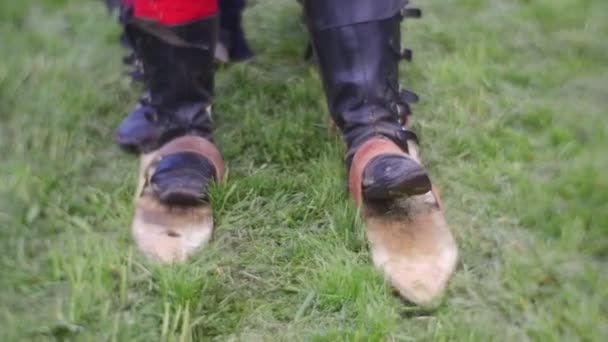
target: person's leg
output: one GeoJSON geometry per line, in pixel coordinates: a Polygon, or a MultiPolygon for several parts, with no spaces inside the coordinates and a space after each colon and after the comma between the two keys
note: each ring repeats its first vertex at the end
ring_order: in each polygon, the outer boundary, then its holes
{"type": "Polygon", "coordinates": [[[224,47],[227,49],[229,60],[237,62],[246,60],[252,58],[254,55],[246,39],[242,26],[242,14],[246,5],[245,0],[219,0],[220,14],[220,40],[224,47]]]}
{"type": "Polygon", "coordinates": [[[209,241],[213,230],[213,220],[209,194],[211,184],[223,178],[224,164],[220,153],[213,143],[211,114],[215,64],[214,55],[219,29],[218,0],[134,0],[123,7],[122,22],[125,28],[124,43],[133,49],[135,64],[141,67],[138,74],[143,80],[145,89],[137,107],[122,121],[116,132],[116,141],[125,149],[140,155],[141,167],[132,227],[133,235],[140,250],[154,259],[166,262],[182,261],[209,241]]]}
{"type": "Polygon", "coordinates": [[[415,94],[399,87],[399,59],[411,59],[411,52],[400,46],[400,22],[403,18],[420,16],[420,10],[404,7],[408,0],[305,0],[304,5],[313,47],[322,77],[329,109],[333,119],[342,132],[347,146],[346,160],[349,171],[349,190],[362,218],[373,262],[403,297],[419,305],[432,307],[441,296],[456,265],[457,248],[445,219],[440,199],[417,155],[416,135],[407,128],[410,114],[410,104],[418,100],[415,94]]]}
{"type": "Polygon", "coordinates": [[[388,147],[385,153],[380,153],[366,165],[359,184],[354,185],[357,190],[360,186],[365,200],[385,201],[396,196],[421,194],[430,190],[430,179],[422,166],[404,153],[395,153],[395,151],[408,152],[407,140],[416,140],[415,134],[406,128],[407,117],[411,114],[409,105],[418,100],[415,94],[400,87],[398,64],[400,60],[411,58],[411,52],[400,46],[400,22],[404,16],[419,16],[420,11],[411,9],[403,9],[407,0],[369,1],[365,0],[306,0],[304,6],[312,43],[318,63],[331,116],[342,132],[347,146],[346,165],[350,168],[357,151],[363,148],[376,150],[388,147]]]}
{"type": "MultiPolygon", "coordinates": [[[[217,0],[135,0],[132,5],[133,15],[126,20],[126,35],[142,65],[146,92],[136,109],[124,119],[116,133],[117,143],[129,150],[144,154],[154,151],[174,139],[184,136],[196,136],[212,141],[211,105],[212,101],[214,69],[214,50],[218,33],[217,0]]],[[[156,168],[156,172],[152,178],[153,188],[161,199],[167,201],[196,201],[206,198],[206,189],[216,173],[212,164],[202,156],[185,153],[177,153],[163,159],[156,168]]]]}

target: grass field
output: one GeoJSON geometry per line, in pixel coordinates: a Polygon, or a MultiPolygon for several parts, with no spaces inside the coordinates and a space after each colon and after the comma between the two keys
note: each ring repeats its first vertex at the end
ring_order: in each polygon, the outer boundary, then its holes
{"type": "Polygon", "coordinates": [[[340,138],[327,131],[328,116],[318,75],[301,57],[306,36],[299,23],[299,8],[295,1],[260,0],[245,13],[248,33],[258,56],[253,62],[221,70],[217,77],[216,136],[230,169],[228,181],[213,192],[217,224],[215,242],[186,265],[166,267],[147,262],[134,247],[129,231],[138,160],[122,153],[112,142],[113,130],[138,98],[138,90],[123,76],[117,26],[96,1],[1,1],[0,7],[0,340],[155,341],[221,340],[406,341],[603,341],[608,337],[608,181],[603,176],[608,166],[608,2],[602,0],[418,1],[426,17],[404,24],[404,44],[415,51],[414,63],[402,66],[404,84],[417,91],[423,100],[415,109],[415,127],[422,139],[422,155],[440,187],[462,256],[442,306],[426,313],[398,299],[370,265],[369,254],[360,225],[346,195],[340,138]]]}

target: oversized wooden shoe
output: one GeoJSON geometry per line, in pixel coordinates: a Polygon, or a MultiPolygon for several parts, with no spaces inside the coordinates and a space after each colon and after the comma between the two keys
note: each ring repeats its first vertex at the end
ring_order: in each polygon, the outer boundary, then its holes
{"type": "Polygon", "coordinates": [[[361,181],[365,167],[373,158],[381,154],[402,154],[420,163],[417,152],[417,147],[414,142],[408,141],[409,156],[387,139],[374,139],[365,143],[354,156],[349,176],[349,186],[352,197],[359,209],[364,222],[366,235],[369,242],[373,262],[384,274],[386,278],[404,298],[422,307],[430,307],[436,304],[444,291],[457,263],[457,247],[444,216],[442,204],[437,191],[433,190],[420,195],[395,199],[389,203],[374,203],[363,199],[361,181]]]}
{"type": "Polygon", "coordinates": [[[159,162],[165,157],[171,154],[185,152],[198,154],[209,160],[215,168],[216,181],[222,181],[224,174],[224,164],[220,153],[212,143],[203,138],[192,136],[186,136],[173,140],[156,151],[142,156],[141,160],[139,184],[136,195],[136,206],[132,226],[132,233],[138,247],[144,254],[152,259],[166,263],[184,261],[189,256],[207,244],[212,236],[214,224],[211,205],[208,201],[199,203],[195,205],[177,205],[164,202],[159,199],[152,186],[151,179],[159,162]]]}

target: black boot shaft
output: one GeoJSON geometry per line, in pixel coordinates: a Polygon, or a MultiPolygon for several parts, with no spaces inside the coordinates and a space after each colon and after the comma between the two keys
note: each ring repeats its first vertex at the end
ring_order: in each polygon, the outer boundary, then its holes
{"type": "Polygon", "coordinates": [[[148,90],[153,104],[159,108],[169,110],[183,102],[206,102],[210,103],[213,91],[214,59],[214,51],[217,40],[218,30],[218,17],[212,17],[202,20],[182,25],[164,26],[151,24],[135,19],[127,26],[127,31],[134,41],[135,49],[143,64],[145,81],[148,90]]]}
{"type": "Polygon", "coordinates": [[[147,153],[178,137],[186,135],[197,135],[212,141],[211,105],[213,92],[214,67],[214,55],[219,26],[217,15],[183,25],[166,26],[139,19],[131,19],[126,25],[126,32],[143,67],[143,74],[146,92],[137,108],[123,120],[116,133],[117,142],[130,151],[147,153]]]}

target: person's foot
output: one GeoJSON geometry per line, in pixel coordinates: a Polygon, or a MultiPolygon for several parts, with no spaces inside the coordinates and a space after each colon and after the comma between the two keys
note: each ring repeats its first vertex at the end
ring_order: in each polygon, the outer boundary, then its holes
{"type": "Polygon", "coordinates": [[[254,54],[247,41],[243,32],[242,27],[230,33],[231,38],[230,39],[229,52],[230,60],[236,62],[241,62],[253,58],[254,54]]]}
{"type": "Polygon", "coordinates": [[[227,29],[222,29],[220,33],[218,44],[216,45],[215,58],[217,62],[221,64],[236,63],[246,61],[254,57],[254,54],[249,45],[241,29],[235,31],[231,31],[227,29]]]}
{"type": "Polygon", "coordinates": [[[410,156],[390,140],[382,138],[372,138],[361,145],[356,151],[352,159],[349,172],[349,189],[355,201],[359,205],[365,202],[381,203],[401,198],[424,194],[430,191],[432,187],[430,178],[425,168],[416,160],[410,156]]]}
{"type": "Polygon", "coordinates": [[[389,2],[373,5],[359,1],[354,9],[375,9],[368,12],[334,12],[336,4],[322,1],[310,1],[304,6],[312,44],[321,74],[332,119],[343,134],[347,147],[346,159],[348,168],[360,168],[358,155],[373,158],[365,160],[359,183],[348,185],[359,189],[365,200],[381,202],[400,197],[417,195],[430,191],[431,182],[425,169],[407,154],[407,141],[417,141],[416,135],[406,127],[407,119],[411,113],[410,105],[418,101],[418,95],[399,86],[399,60],[411,58],[411,52],[400,47],[401,35],[399,25],[402,11],[389,2]],[[379,15],[391,12],[396,12],[393,16],[379,15]]]}
{"type": "MultiPolygon", "coordinates": [[[[211,184],[217,177],[217,171],[212,161],[199,151],[193,151],[191,147],[185,146],[181,143],[182,148],[175,149],[170,153],[164,152],[161,158],[155,161],[153,165],[154,171],[150,176],[149,183],[155,195],[161,202],[173,205],[195,205],[208,201],[208,190],[211,184]]],[[[154,113],[146,112],[146,107],[140,108],[126,117],[116,131],[116,140],[122,148],[129,152],[146,154],[155,153],[158,149],[162,150],[166,148],[158,146],[167,141],[167,145],[175,145],[175,141],[188,137],[190,141],[195,138],[207,141],[206,145],[212,145],[206,149],[216,149],[211,142],[203,138],[199,138],[195,127],[201,127],[201,122],[197,122],[197,117],[209,117],[209,114],[205,114],[206,109],[201,109],[203,113],[199,113],[194,106],[186,106],[176,112],[172,119],[166,122],[150,117],[154,113]],[[193,129],[186,131],[180,128],[189,124],[193,129]],[[182,135],[183,131],[193,135],[182,135]]]]}

